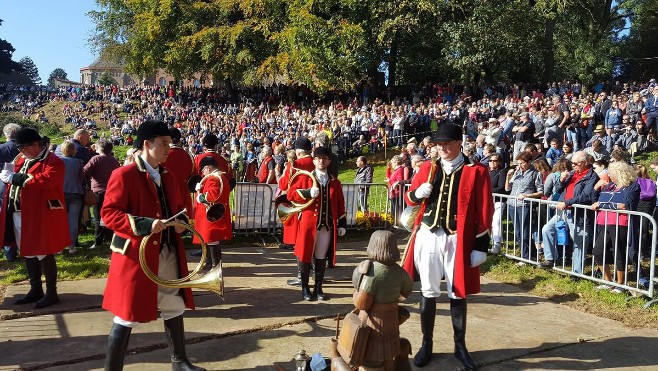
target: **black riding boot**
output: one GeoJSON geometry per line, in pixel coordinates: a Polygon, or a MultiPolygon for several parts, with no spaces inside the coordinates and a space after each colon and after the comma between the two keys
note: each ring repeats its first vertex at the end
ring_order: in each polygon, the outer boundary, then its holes
{"type": "Polygon", "coordinates": [[[327,259],[315,259],[315,272],[314,291],[313,296],[318,298],[316,299],[320,301],[328,300],[330,298],[323,292],[322,288],[326,267],[327,259]]]}
{"type": "Polygon", "coordinates": [[[121,371],[123,368],[125,355],[129,341],[132,328],[124,326],[115,323],[112,328],[108,337],[108,345],[105,362],[105,371],[121,371]]]}
{"type": "Polygon", "coordinates": [[[287,280],[287,284],[293,286],[300,286],[302,282],[301,279],[301,263],[298,257],[297,259],[297,277],[293,279],[287,280]]]}
{"type": "Polygon", "coordinates": [[[420,306],[420,312],[421,328],[423,336],[421,348],[415,356],[414,359],[414,364],[418,367],[424,367],[429,362],[432,355],[433,339],[433,332],[436,314],[436,298],[428,298],[421,295],[420,306]]]}
{"type": "Polygon", "coordinates": [[[188,360],[186,355],[185,346],[184,329],[183,316],[181,315],[164,321],[165,327],[165,332],[170,351],[173,371],[205,371],[205,369],[192,365],[188,360]]]}
{"type": "Polygon", "coordinates": [[[463,363],[466,370],[476,370],[477,366],[467,349],[465,343],[467,307],[466,299],[450,299],[450,310],[454,334],[454,339],[455,347],[454,356],[463,363]]]}
{"type": "Polygon", "coordinates": [[[310,265],[312,264],[308,263],[300,262],[300,267],[301,283],[303,299],[307,301],[312,300],[312,295],[309,287],[310,265]]]}
{"type": "Polygon", "coordinates": [[[46,281],[46,292],[42,299],[36,302],[35,309],[38,309],[46,307],[59,303],[59,300],[57,292],[57,267],[54,254],[50,254],[40,261],[42,271],[46,281]]]}
{"type": "Polygon", "coordinates": [[[19,305],[31,303],[36,302],[42,299],[44,295],[41,278],[42,273],[40,264],[38,258],[26,258],[25,263],[30,284],[30,289],[27,294],[23,297],[15,301],[15,304],[19,305]]]}
{"type": "Polygon", "coordinates": [[[209,251],[210,251],[211,261],[211,267],[213,268],[219,265],[221,262],[222,257],[222,253],[220,245],[208,245],[209,251]]]}

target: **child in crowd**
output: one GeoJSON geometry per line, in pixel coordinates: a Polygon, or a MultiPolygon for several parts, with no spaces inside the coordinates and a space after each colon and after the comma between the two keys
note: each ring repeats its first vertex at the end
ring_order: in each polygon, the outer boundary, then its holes
{"type": "Polygon", "coordinates": [[[562,157],[563,153],[563,152],[559,147],[559,141],[557,138],[553,138],[550,142],[550,147],[547,151],[545,156],[547,161],[548,161],[549,165],[554,166],[558,159],[562,157]]]}

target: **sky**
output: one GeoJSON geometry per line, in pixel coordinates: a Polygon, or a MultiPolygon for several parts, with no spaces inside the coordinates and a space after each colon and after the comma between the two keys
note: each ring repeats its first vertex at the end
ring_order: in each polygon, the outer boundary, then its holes
{"type": "Polygon", "coordinates": [[[12,59],[17,62],[23,57],[28,56],[34,61],[42,81],[42,85],[46,83],[51,72],[58,67],[66,71],[68,80],[80,81],[80,68],[90,65],[96,58],[87,41],[93,32],[94,24],[86,14],[89,11],[98,9],[95,0],[68,0],[64,1],[44,0],[0,0],[0,17],[3,21],[0,27],[0,38],[10,42],[15,49],[12,59]]]}

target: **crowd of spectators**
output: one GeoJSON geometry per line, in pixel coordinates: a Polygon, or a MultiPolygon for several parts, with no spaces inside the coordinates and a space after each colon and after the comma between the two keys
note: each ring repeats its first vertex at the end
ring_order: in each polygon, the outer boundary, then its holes
{"type": "MultiPolygon", "coordinates": [[[[464,128],[463,153],[472,160],[489,166],[498,193],[518,192],[518,202],[496,208],[500,214],[513,213],[515,221],[529,227],[518,231],[517,239],[523,240],[522,256],[528,258],[548,249],[541,229],[526,220],[523,198],[564,199],[564,182],[580,171],[571,167],[597,164],[604,169],[591,175],[598,180],[609,162],[620,161],[632,164],[637,154],[658,149],[658,85],[652,80],[647,83],[627,83],[599,84],[586,91],[582,84],[565,82],[533,87],[514,84],[503,84],[474,88],[452,83],[434,84],[399,90],[388,89],[378,97],[370,98],[370,93],[334,94],[321,98],[298,88],[298,94],[291,94],[292,88],[280,85],[256,89],[238,89],[133,85],[124,87],[82,85],[48,89],[0,86],[1,111],[17,111],[35,121],[48,122],[41,108],[49,101],[64,101],[62,112],[66,122],[114,145],[131,145],[139,124],[149,119],[161,120],[181,130],[183,146],[193,155],[203,152],[201,140],[208,132],[217,135],[220,144],[218,151],[228,159],[239,181],[258,181],[258,169],[266,157],[275,177],[279,177],[288,151],[298,137],[304,136],[331,147],[339,162],[385,149],[393,151],[387,174],[391,209],[398,215],[401,211],[400,194],[422,161],[437,158],[437,150],[432,143],[432,132],[440,125],[449,121],[464,128]]],[[[596,201],[596,196],[613,182],[608,179],[606,184],[598,184],[588,205],[596,201]]],[[[552,247],[546,257],[547,267],[561,257],[552,247]]],[[[494,237],[494,252],[501,240],[494,237]]],[[[362,209],[367,209],[367,200],[363,200],[362,209]]],[[[266,182],[275,182],[268,174],[266,182]]]]}

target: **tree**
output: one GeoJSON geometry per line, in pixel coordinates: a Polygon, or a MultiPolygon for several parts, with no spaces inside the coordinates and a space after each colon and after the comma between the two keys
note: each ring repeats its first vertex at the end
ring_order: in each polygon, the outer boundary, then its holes
{"type": "Polygon", "coordinates": [[[111,85],[117,85],[117,83],[115,79],[111,77],[109,73],[106,71],[101,74],[101,75],[97,81],[98,84],[106,86],[111,85]]]}
{"type": "MultiPolygon", "coordinates": [[[[21,64],[12,60],[12,56],[15,49],[9,42],[4,39],[0,39],[0,73],[4,73],[7,74],[13,72],[22,72],[21,64]]],[[[3,20],[0,20],[0,25],[2,25],[3,20]]]]}
{"type": "Polygon", "coordinates": [[[19,62],[23,69],[23,72],[34,84],[39,85],[41,84],[41,80],[38,70],[36,66],[31,58],[26,56],[26,57],[21,58],[19,62]]]}
{"type": "Polygon", "coordinates": [[[57,68],[51,72],[48,81],[48,85],[53,86],[54,84],[54,79],[67,79],[67,73],[61,68],[57,68]]]}

